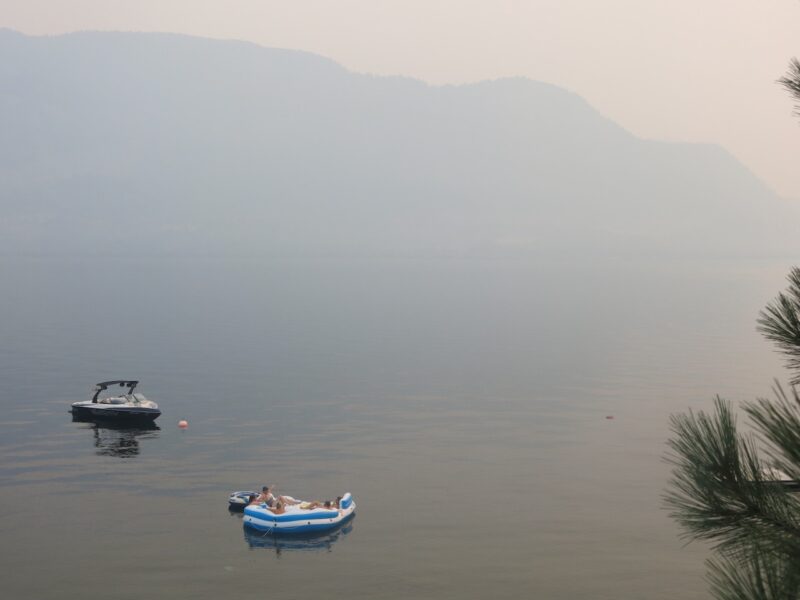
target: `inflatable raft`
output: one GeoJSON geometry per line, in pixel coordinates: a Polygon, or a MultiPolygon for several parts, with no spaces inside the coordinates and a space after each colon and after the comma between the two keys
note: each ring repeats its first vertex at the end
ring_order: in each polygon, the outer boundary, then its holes
{"type": "Polygon", "coordinates": [[[297,533],[289,535],[272,535],[244,526],[244,538],[249,548],[256,549],[274,550],[278,552],[284,551],[299,552],[309,552],[332,551],[335,544],[349,534],[353,530],[354,516],[333,530],[314,533],[297,533]]]}
{"type": "Polygon", "coordinates": [[[228,502],[229,509],[235,511],[241,511],[260,495],[255,491],[235,491],[230,494],[228,502]]]}
{"type": "Polygon", "coordinates": [[[347,493],[341,499],[339,508],[321,508],[308,509],[300,508],[301,504],[288,506],[282,514],[276,514],[264,504],[252,505],[245,507],[243,517],[245,525],[259,531],[276,534],[321,532],[336,528],[351,518],[355,513],[356,505],[351,494],[347,493]]]}

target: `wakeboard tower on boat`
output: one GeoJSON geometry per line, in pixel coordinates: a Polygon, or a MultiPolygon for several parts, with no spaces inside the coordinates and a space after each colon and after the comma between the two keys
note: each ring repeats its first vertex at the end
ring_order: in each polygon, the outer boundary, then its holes
{"type": "Polygon", "coordinates": [[[94,393],[91,400],[76,402],[71,405],[72,418],[105,419],[117,421],[154,421],[161,413],[157,404],[149,400],[142,393],[133,393],[139,382],[132,380],[113,380],[97,383],[94,388],[94,393]],[[111,386],[128,387],[127,393],[100,398],[100,394],[111,386]]]}

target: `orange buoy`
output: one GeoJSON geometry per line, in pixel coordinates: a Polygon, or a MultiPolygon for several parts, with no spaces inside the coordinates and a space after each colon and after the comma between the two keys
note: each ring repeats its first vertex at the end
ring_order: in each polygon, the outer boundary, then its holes
{"type": "Polygon", "coordinates": [[[178,422],[178,426],[183,429],[188,428],[188,422],[185,420],[181,420],[178,422]]]}

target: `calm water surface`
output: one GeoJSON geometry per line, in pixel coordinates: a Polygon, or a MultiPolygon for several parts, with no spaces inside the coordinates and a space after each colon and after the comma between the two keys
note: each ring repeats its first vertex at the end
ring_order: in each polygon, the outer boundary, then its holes
{"type": "Polygon", "coordinates": [[[783,287],[790,263],[543,265],[506,261],[260,261],[5,259],[0,261],[0,567],[3,595],[12,598],[250,598],[265,595],[286,598],[707,598],[701,545],[684,546],[659,504],[669,470],[662,462],[670,412],[707,407],[716,392],[735,401],[767,394],[774,376],[783,376],[779,359],[754,330],[757,311],[783,287]],[[281,541],[248,534],[226,507],[227,492],[266,484],[298,497],[325,499],[351,490],[359,506],[350,527],[319,539],[281,541]],[[93,382],[118,378],[139,378],[140,390],[164,409],[156,430],[114,429],[70,421],[69,403],[87,398],[93,382]],[[178,430],[177,420],[188,419],[189,429],[178,430]]]}

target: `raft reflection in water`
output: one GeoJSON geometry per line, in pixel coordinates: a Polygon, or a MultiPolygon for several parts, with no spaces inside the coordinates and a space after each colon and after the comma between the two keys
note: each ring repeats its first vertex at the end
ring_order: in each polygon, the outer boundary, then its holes
{"type": "Polygon", "coordinates": [[[125,458],[137,457],[140,453],[139,440],[154,438],[158,436],[159,427],[152,422],[134,425],[130,424],[82,419],[73,417],[73,422],[86,424],[84,428],[92,431],[97,455],[125,458]]]}
{"type": "Polygon", "coordinates": [[[343,522],[338,528],[321,533],[303,533],[288,535],[261,532],[246,525],[243,525],[244,537],[250,549],[265,549],[274,550],[279,556],[282,551],[317,552],[332,552],[334,544],[346,536],[352,531],[355,518],[353,514],[349,519],[343,522]]]}

